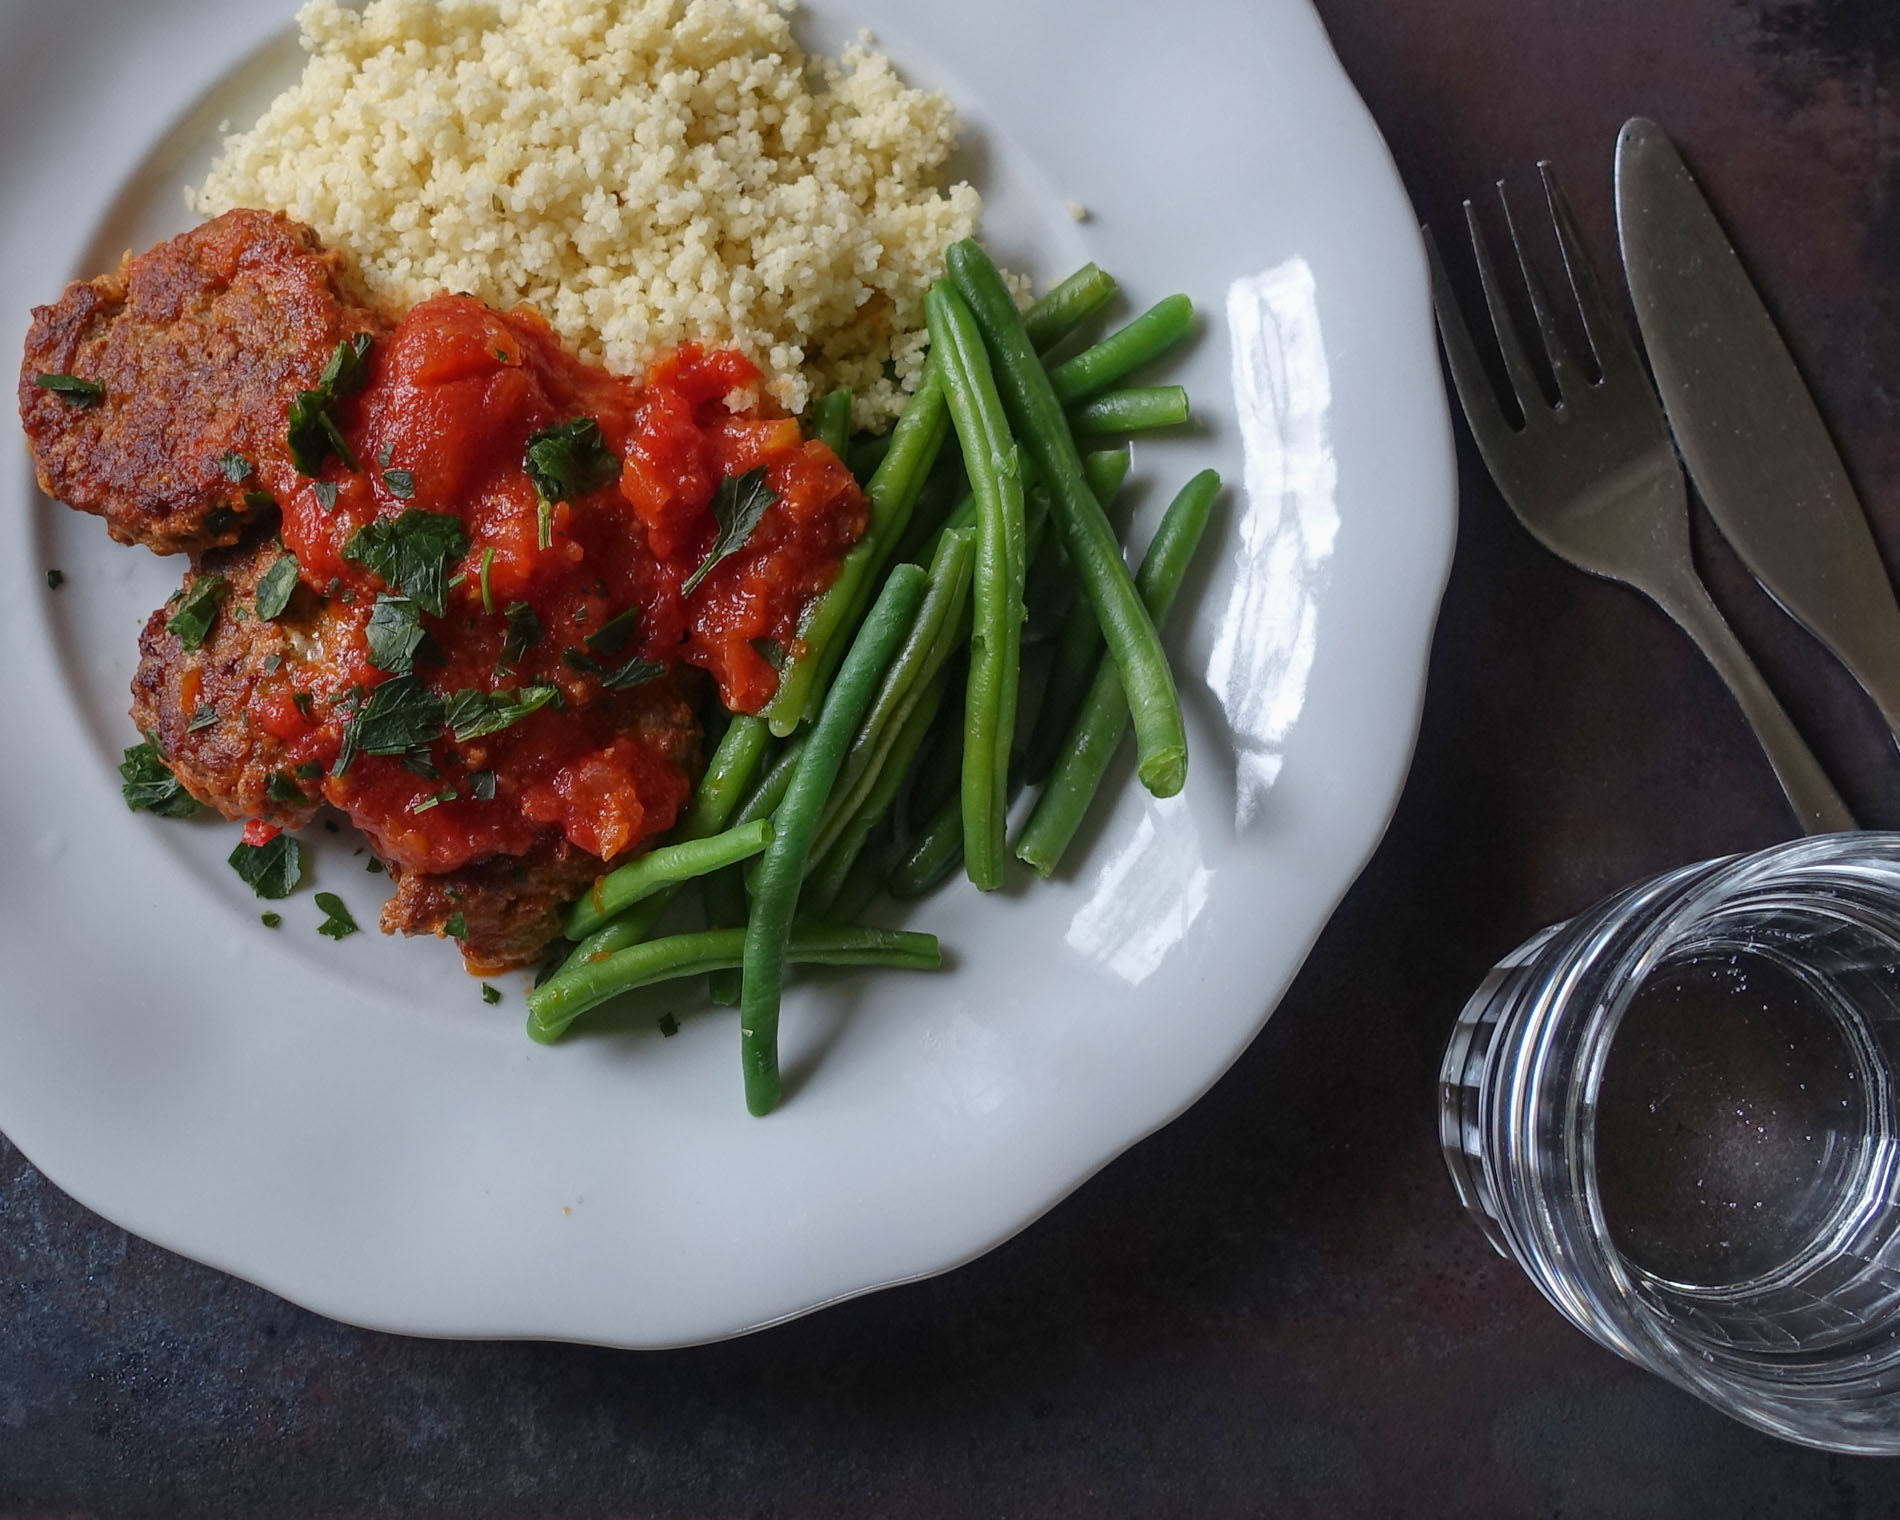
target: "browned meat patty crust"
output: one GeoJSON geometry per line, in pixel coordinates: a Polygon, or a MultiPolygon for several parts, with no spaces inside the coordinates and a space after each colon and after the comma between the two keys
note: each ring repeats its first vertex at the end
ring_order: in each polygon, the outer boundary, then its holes
{"type": "Polygon", "coordinates": [[[69,286],[58,302],[35,309],[19,377],[19,407],[42,490],[76,508],[103,517],[113,538],[167,554],[233,545],[275,492],[290,489],[284,442],[285,416],[300,391],[314,387],[338,344],[360,332],[380,333],[388,324],[345,292],[343,259],[322,246],[315,233],[279,214],[236,210],[128,260],[115,273],[69,286]],[[38,383],[44,374],[75,376],[103,389],[96,404],[84,404],[38,383]],[[256,473],[234,481],[222,461],[231,454],[256,463],[256,473]]]}

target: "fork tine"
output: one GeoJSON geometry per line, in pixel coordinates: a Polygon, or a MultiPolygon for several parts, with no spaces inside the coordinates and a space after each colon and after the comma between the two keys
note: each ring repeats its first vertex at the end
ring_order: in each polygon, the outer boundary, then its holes
{"type": "Polygon", "coordinates": [[[1494,439],[1515,430],[1500,405],[1495,389],[1451,285],[1434,233],[1426,226],[1424,234],[1438,326],[1457,391],[1475,437],[1487,450],[1494,439]]]}
{"type": "Polygon", "coordinates": [[[1628,328],[1606,296],[1595,267],[1587,251],[1575,215],[1549,161],[1540,161],[1538,165],[1552,221],[1557,233],[1567,275],[1599,373],[1607,377],[1612,370],[1634,363],[1640,371],[1640,361],[1628,328]]]}
{"type": "Polygon", "coordinates": [[[1511,209],[1505,182],[1500,179],[1497,189],[1508,233],[1543,342],[1545,353],[1561,398],[1571,400],[1588,381],[1573,357],[1555,321],[1546,289],[1532,262],[1511,209]]]}
{"type": "Polygon", "coordinates": [[[1508,375],[1526,425],[1530,425],[1539,411],[1548,411],[1549,404],[1531,365],[1507,306],[1501,282],[1493,263],[1473,205],[1468,199],[1464,204],[1466,219],[1487,307],[1508,375]]]}

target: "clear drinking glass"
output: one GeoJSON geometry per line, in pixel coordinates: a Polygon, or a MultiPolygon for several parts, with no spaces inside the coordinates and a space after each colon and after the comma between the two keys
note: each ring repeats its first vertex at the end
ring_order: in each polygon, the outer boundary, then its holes
{"type": "Polygon", "coordinates": [[[1594,1339],[1752,1426],[1804,1444],[1862,1454],[1900,1454],[1900,1156],[1895,1077],[1900,1055],[1900,834],[1831,835],[1683,868],[1624,890],[1579,917],[1537,935],[1493,971],[1463,1011],[1441,1068],[1441,1147],[1460,1197],[1501,1253],[1518,1262],[1559,1311],[1594,1339]]]}

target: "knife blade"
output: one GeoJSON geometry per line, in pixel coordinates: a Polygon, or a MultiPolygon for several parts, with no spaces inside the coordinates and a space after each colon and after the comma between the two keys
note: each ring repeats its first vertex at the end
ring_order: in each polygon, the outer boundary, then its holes
{"type": "Polygon", "coordinates": [[[1670,140],[1654,122],[1635,118],[1620,133],[1616,162],[1616,206],[1622,253],[1638,321],[1664,407],[1689,474],[1715,522],[1757,580],[1782,607],[1846,665],[1900,739],[1900,611],[1865,514],[1808,388],[1730,241],[1670,140]]]}

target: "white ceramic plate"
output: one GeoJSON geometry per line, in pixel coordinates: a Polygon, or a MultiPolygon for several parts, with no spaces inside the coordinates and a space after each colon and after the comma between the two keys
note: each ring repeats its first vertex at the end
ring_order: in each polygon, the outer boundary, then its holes
{"type": "MultiPolygon", "coordinates": [[[[1409,758],[1454,518],[1453,466],[1416,228],[1391,163],[1304,0],[1092,0],[1091,4],[822,0],[807,26],[820,46],[867,25],[914,80],[950,89],[969,122],[969,165],[990,200],[986,232],[1005,262],[1051,279],[1091,256],[1116,273],[1137,305],[1182,288],[1206,309],[1208,329],[1182,370],[1205,430],[1137,448],[1145,528],[1188,474],[1212,463],[1232,482],[1210,571],[1189,586],[1174,646],[1190,725],[1193,771],[1184,797],[1158,805],[1121,768],[1067,879],[984,898],[958,884],[907,916],[942,936],[955,968],[933,979],[874,973],[802,982],[784,1014],[790,1101],[765,1122],[744,1114],[733,1017],[663,994],[554,1050],[526,1041],[519,995],[488,1008],[443,943],[319,939],[309,890],[287,903],[279,932],[223,861],[235,831],[127,814],[116,775],[139,625],[177,583],[180,565],[109,544],[100,524],[39,499],[16,431],[0,444],[1,705],[13,730],[0,797],[1,1127],[57,1184],[123,1227],[335,1317],[395,1331],[662,1346],[719,1338],[960,1263],[1004,1240],[1205,1091],[1259,1030],[1386,823],[1409,758]],[[687,1015],[676,1039],[653,1027],[667,1009],[687,1015]]],[[[222,119],[245,125],[298,67],[285,0],[0,0],[0,350],[18,354],[31,304],[188,224],[179,187],[203,173],[222,119]]],[[[341,841],[322,842],[315,875],[370,923],[383,891],[341,841]]]]}

